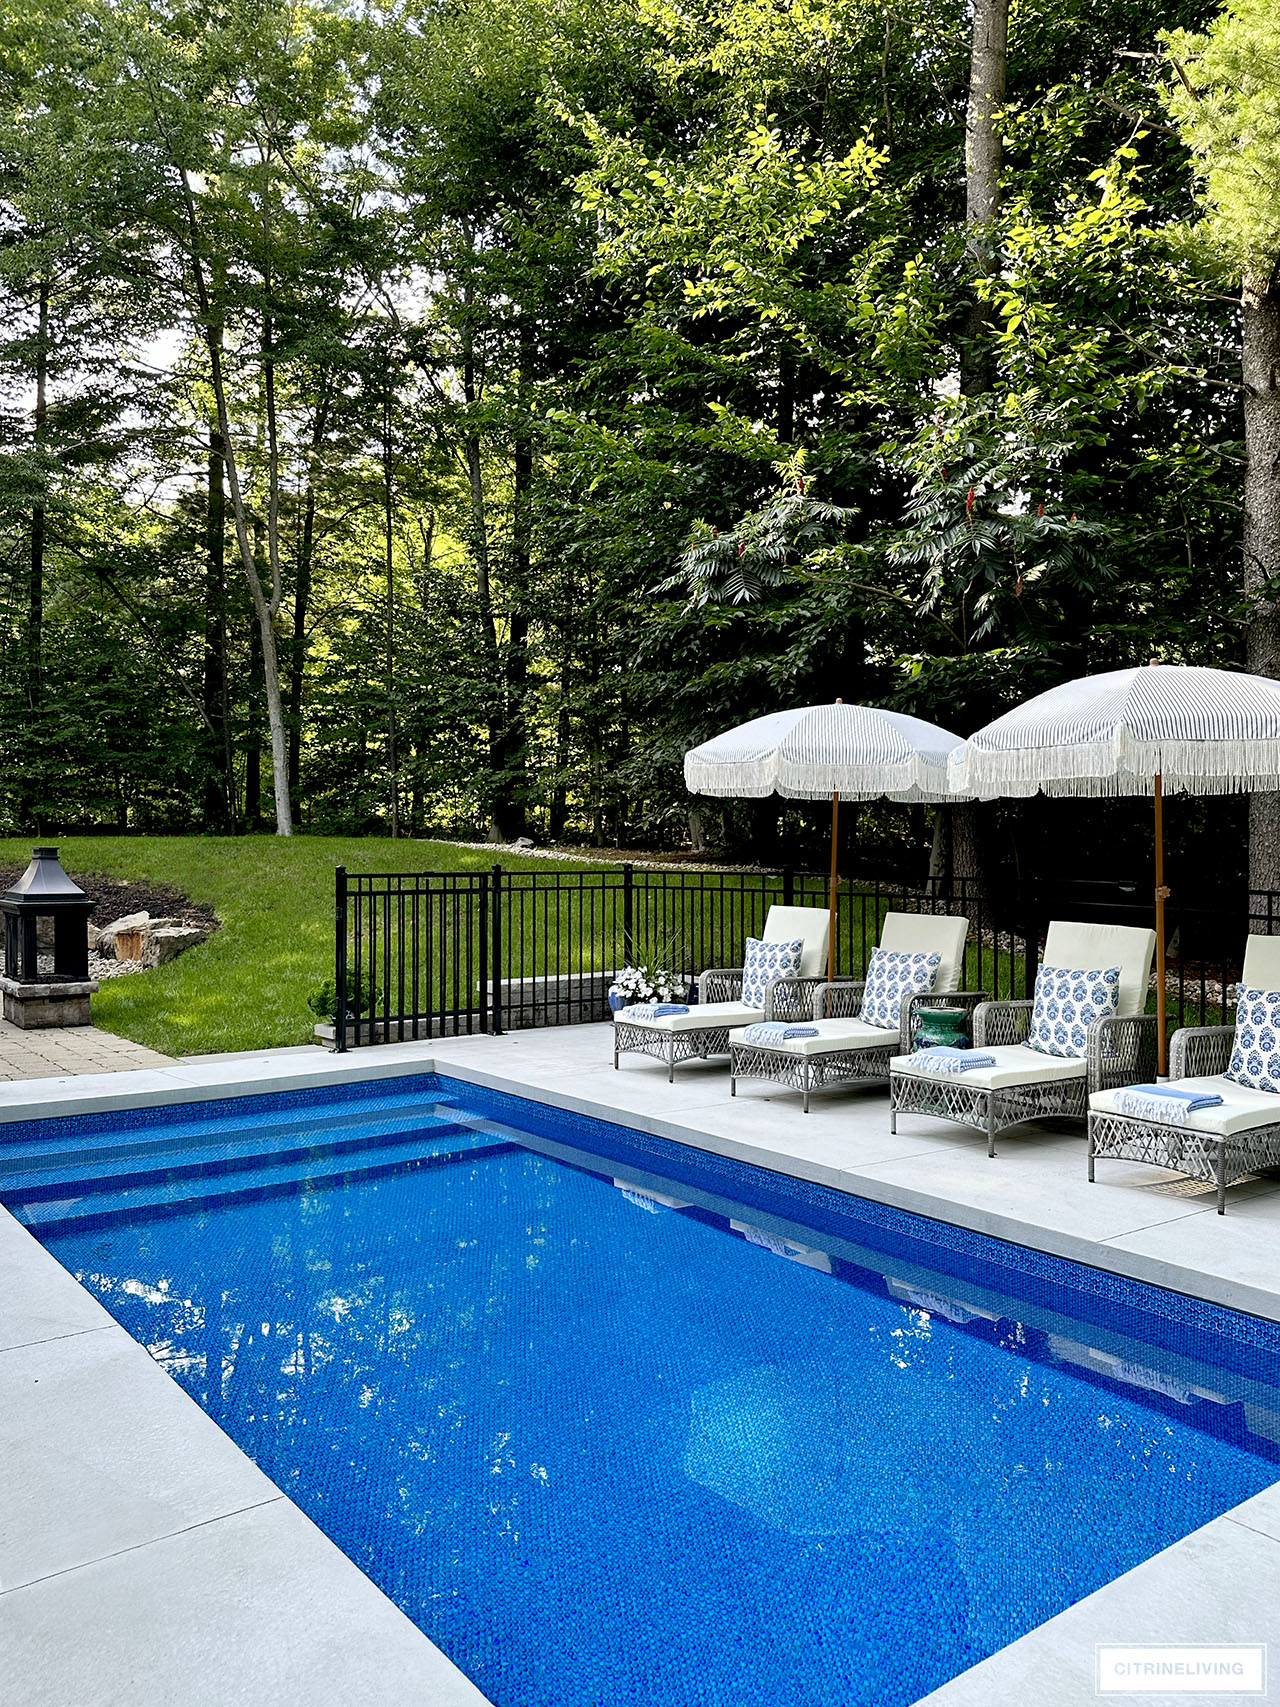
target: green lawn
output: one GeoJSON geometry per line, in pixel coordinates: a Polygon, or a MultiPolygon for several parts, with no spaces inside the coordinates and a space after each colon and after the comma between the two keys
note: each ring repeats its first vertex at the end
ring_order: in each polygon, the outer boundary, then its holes
{"type": "MultiPolygon", "coordinates": [[[[315,1018],[306,1005],[308,995],[332,973],[334,869],[340,863],[358,871],[485,869],[495,854],[444,843],[400,840],[262,836],[246,837],[63,838],[57,845],[68,872],[95,872],[130,880],[152,879],[168,883],[214,908],[224,926],[207,942],[157,970],[104,982],[93,1001],[94,1024],[169,1055],[181,1055],[298,1044],[310,1040],[315,1018]]],[[[505,869],[582,869],[580,862],[519,859],[503,849],[500,856],[505,869]]],[[[0,840],[0,863],[22,866],[30,856],[32,840],[0,840]]]]}

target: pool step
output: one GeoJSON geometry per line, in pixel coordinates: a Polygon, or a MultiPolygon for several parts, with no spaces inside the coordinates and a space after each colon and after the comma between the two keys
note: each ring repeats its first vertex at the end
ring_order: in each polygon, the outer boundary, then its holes
{"type": "Polygon", "coordinates": [[[317,1162],[394,1143],[455,1138],[471,1130],[456,1121],[439,1117],[425,1119],[419,1114],[400,1123],[385,1123],[374,1128],[285,1135],[279,1132],[177,1150],[167,1145],[125,1154],[111,1151],[85,1154],[74,1161],[51,1166],[42,1158],[22,1169],[0,1173],[0,1201],[9,1206],[65,1197],[68,1185],[89,1191],[127,1188],[313,1160],[317,1162]]]}
{"type": "Polygon", "coordinates": [[[490,1134],[458,1131],[450,1136],[404,1140],[319,1159],[311,1157],[290,1162],[229,1169],[126,1187],[89,1178],[82,1179],[61,1197],[9,1203],[15,1217],[35,1231],[142,1216],[171,1210],[211,1207],[236,1200],[327,1187],[430,1166],[444,1166],[516,1149],[513,1143],[493,1140],[490,1134]]]}
{"type": "Polygon", "coordinates": [[[372,1109],[362,1102],[332,1105],[313,1114],[290,1110],[217,1121],[169,1121],[120,1131],[45,1140],[30,1138],[5,1142],[0,1128],[0,1179],[8,1183],[34,1171],[98,1168],[106,1162],[177,1153],[232,1153],[236,1144],[259,1145],[266,1150],[287,1149],[294,1141],[324,1142],[324,1134],[340,1129],[343,1138],[369,1138],[414,1132],[458,1120],[458,1111],[448,1101],[418,1097],[400,1099],[372,1109]]]}

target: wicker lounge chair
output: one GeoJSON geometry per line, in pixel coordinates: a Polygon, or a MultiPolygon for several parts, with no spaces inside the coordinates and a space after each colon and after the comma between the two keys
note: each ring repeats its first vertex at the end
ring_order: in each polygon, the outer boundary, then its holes
{"type": "Polygon", "coordinates": [[[859,1018],[865,984],[862,980],[820,985],[813,998],[813,1022],[819,1035],[760,1044],[743,1041],[741,1031],[730,1032],[730,1092],[735,1095],[739,1078],[759,1078],[774,1081],[801,1091],[804,1113],[808,1113],[812,1088],[833,1082],[886,1079],[891,1059],[911,1049],[916,1012],[921,1005],[975,1006],[985,999],[984,992],[958,992],[963,970],[969,920],[941,915],[889,913],[884,917],[879,946],[890,951],[939,954],[941,958],[930,994],[909,996],[902,1002],[898,1025],[890,1029],[870,1025],[859,1018]]]}
{"type": "Polygon", "coordinates": [[[1044,1054],[1028,1046],[1034,1005],[1032,1000],[983,1002],[974,1011],[974,1045],[995,1055],[995,1064],[948,1076],[931,1072],[919,1056],[901,1055],[890,1063],[891,1131],[900,1112],[916,1112],[986,1131],[989,1155],[994,1157],[997,1132],[1025,1121],[1058,1116],[1085,1117],[1090,1093],[1153,1078],[1156,1068],[1156,1019],[1144,1013],[1155,942],[1153,931],[1132,927],[1056,922],[1049,926],[1043,964],[1081,970],[1121,968],[1117,1014],[1089,1025],[1084,1059],[1044,1054]]]}
{"type": "Polygon", "coordinates": [[[828,909],[774,905],[769,909],[761,939],[767,942],[803,941],[804,947],[798,976],[770,981],[762,1008],[742,1003],[743,968],[708,968],[698,978],[698,1002],[686,1013],[645,1020],[627,1016],[625,1009],[614,1015],[614,1065],[617,1070],[621,1053],[639,1052],[666,1062],[669,1081],[673,1080],[675,1065],[687,1060],[728,1053],[729,1030],[767,1019],[798,1020],[810,1017],[815,992],[826,983],[829,918],[828,909]]]}
{"type": "MultiPolygon", "coordinates": [[[[1280,1167],[1280,1094],[1243,1086],[1223,1076],[1232,1059],[1235,1025],[1179,1029],[1170,1043],[1170,1088],[1220,1095],[1221,1105],[1189,1111],[1185,1124],[1168,1124],[1118,1111],[1114,1091],[1101,1091],[1090,1097],[1088,1124],[1088,1179],[1094,1180],[1096,1158],[1117,1158],[1167,1168],[1217,1185],[1217,1213],[1225,1214],[1227,1186],[1262,1169],[1280,1167]]],[[[1280,990],[1280,937],[1250,937],[1247,941],[1241,982],[1246,988],[1280,990]]]]}

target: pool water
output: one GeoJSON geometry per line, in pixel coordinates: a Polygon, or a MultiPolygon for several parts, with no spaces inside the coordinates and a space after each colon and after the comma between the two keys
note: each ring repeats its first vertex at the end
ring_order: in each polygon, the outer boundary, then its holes
{"type": "Polygon", "coordinates": [[[35,1196],[6,1173],[0,1195],[243,1448],[500,1707],[728,1707],[895,1707],[919,1696],[1278,1478],[1280,1336],[1271,1326],[1000,1244],[636,1134],[432,1077],[349,1095],[245,1099],[197,1114],[156,1117],[131,1130],[102,1116],[57,1122],[61,1164],[35,1196]],[[369,1141],[290,1181],[275,1156],[357,1130],[369,1141]],[[116,1151],[105,1188],[86,1160],[113,1133],[116,1151]],[[398,1166],[385,1153],[394,1121],[413,1153],[398,1166]],[[275,1132],[246,1164],[246,1134],[275,1132]],[[216,1165],[223,1144],[239,1163],[235,1179],[216,1165]]]}

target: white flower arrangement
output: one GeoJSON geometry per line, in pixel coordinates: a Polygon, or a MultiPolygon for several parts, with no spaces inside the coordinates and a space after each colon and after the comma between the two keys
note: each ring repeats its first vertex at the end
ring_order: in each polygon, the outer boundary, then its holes
{"type": "Polygon", "coordinates": [[[682,1001],[686,994],[686,983],[680,975],[664,967],[652,967],[642,964],[624,967],[617,974],[608,994],[625,998],[628,1003],[682,1001]]]}

